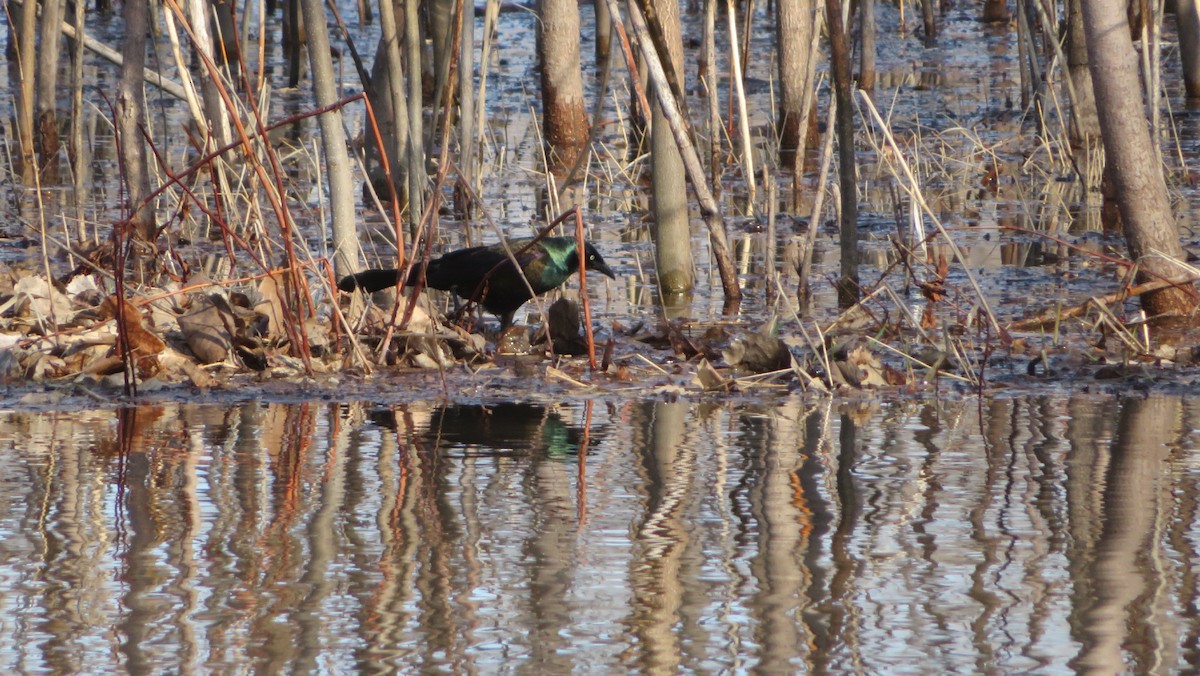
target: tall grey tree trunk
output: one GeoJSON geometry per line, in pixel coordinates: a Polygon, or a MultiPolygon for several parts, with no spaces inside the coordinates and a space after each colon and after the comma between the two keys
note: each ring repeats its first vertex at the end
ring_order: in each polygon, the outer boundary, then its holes
{"type": "Polygon", "coordinates": [[[1069,0],[1067,11],[1067,28],[1066,53],[1068,72],[1076,99],[1071,101],[1076,114],[1071,116],[1070,134],[1073,142],[1083,145],[1100,139],[1100,130],[1090,70],[1088,63],[1087,43],[1083,24],[1081,0],[1069,0]]]}
{"type": "MultiPolygon", "coordinates": [[[[333,109],[319,115],[323,147],[326,158],[329,193],[333,224],[334,265],[337,276],[346,275],[357,270],[357,240],[354,213],[354,195],[348,154],[340,109],[333,109]]],[[[301,0],[304,20],[309,42],[308,50],[317,107],[327,107],[337,102],[337,91],[329,44],[328,25],[322,0],[301,0]]]]}
{"type": "Polygon", "coordinates": [[[373,138],[368,137],[367,151],[369,178],[382,198],[387,199],[394,188],[400,206],[408,208],[408,192],[409,118],[401,47],[395,8],[392,0],[383,0],[380,4],[380,21],[381,35],[371,73],[370,98],[385,149],[392,180],[391,190],[385,183],[380,149],[376,146],[373,138]]]}
{"type": "Polygon", "coordinates": [[[17,24],[16,45],[16,54],[20,80],[16,93],[17,113],[16,117],[20,154],[20,163],[23,180],[32,184],[36,163],[34,145],[34,130],[36,99],[35,82],[35,74],[37,22],[36,7],[32,1],[21,6],[17,24]]]}
{"type": "MultiPolygon", "coordinates": [[[[921,0],[921,6],[924,32],[923,43],[925,47],[932,47],[936,44],[937,32],[937,28],[934,7],[935,0],[921,0]]],[[[1019,3],[1023,0],[1017,0],[1019,3]]]]}
{"type": "Polygon", "coordinates": [[[1142,280],[1167,279],[1183,284],[1141,296],[1142,307],[1151,315],[1190,312],[1196,305],[1190,278],[1176,262],[1184,260],[1178,230],[1173,218],[1161,166],[1157,162],[1144,111],[1143,90],[1139,83],[1138,59],[1131,40],[1122,0],[1089,0],[1083,3],[1083,14],[1092,79],[1107,162],[1112,172],[1126,240],[1142,280]]]}
{"type": "Polygon", "coordinates": [[[423,123],[423,95],[421,79],[421,39],[419,9],[419,0],[404,0],[405,14],[404,24],[408,71],[409,155],[408,160],[409,194],[408,192],[411,230],[415,232],[423,211],[423,201],[426,178],[423,123]]]}
{"type": "Polygon", "coordinates": [[[85,236],[85,207],[91,191],[91,148],[89,140],[85,138],[85,132],[93,128],[85,125],[85,118],[92,123],[96,121],[95,109],[84,104],[83,94],[84,82],[84,50],[83,39],[85,34],[84,3],[75,3],[72,23],[76,31],[76,37],[71,44],[71,96],[69,146],[74,182],[73,199],[81,241],[85,236]]]}
{"type": "MultiPolygon", "coordinates": [[[[233,140],[228,113],[217,82],[215,73],[204,72],[201,81],[202,99],[209,133],[213,136],[214,147],[223,147],[233,140]]],[[[224,60],[216,48],[213,36],[209,29],[214,8],[209,0],[188,0],[187,5],[188,18],[195,39],[194,48],[206,56],[211,63],[219,64],[224,60]]]]}
{"type": "Polygon", "coordinates": [[[44,172],[43,180],[57,183],[57,157],[60,145],[59,141],[57,115],[57,76],[62,39],[61,27],[64,9],[62,0],[43,0],[40,37],[41,47],[38,51],[38,60],[36,90],[37,107],[36,122],[40,153],[39,169],[44,172]]]}
{"type": "Polygon", "coordinates": [[[436,112],[433,122],[435,130],[440,129],[440,115],[450,114],[449,108],[442,110],[438,109],[443,103],[445,91],[449,78],[452,56],[450,51],[453,37],[453,22],[456,0],[425,0],[424,5],[428,19],[433,52],[434,72],[434,85],[432,103],[436,112]]]}
{"type": "Polygon", "coordinates": [[[718,0],[705,0],[703,21],[702,54],[698,70],[698,74],[706,91],[708,103],[707,130],[709,145],[709,175],[710,189],[714,195],[719,198],[722,186],[720,178],[725,154],[723,147],[724,130],[720,115],[720,98],[717,94],[719,77],[716,62],[715,20],[718,0]]]}
{"type": "MultiPolygon", "coordinates": [[[[475,127],[474,31],[475,17],[473,2],[465,2],[461,14],[461,32],[459,46],[458,71],[458,97],[459,117],[458,121],[460,145],[457,166],[459,176],[466,185],[475,186],[475,127]]],[[[460,193],[456,191],[456,198],[461,197],[460,193]]]]}
{"type": "Polygon", "coordinates": [[[577,0],[541,0],[540,42],[543,129],[548,148],[548,169],[560,178],[566,175],[586,148],[589,132],[583,89],[580,58],[580,21],[577,0]]]}
{"type": "Polygon", "coordinates": [[[297,87],[302,76],[304,63],[302,57],[302,50],[306,42],[306,34],[301,7],[302,0],[285,0],[283,22],[284,46],[287,59],[287,79],[289,87],[297,87]]]}
{"type": "Polygon", "coordinates": [[[147,243],[154,243],[156,227],[153,209],[149,203],[144,203],[151,190],[148,170],[146,146],[143,135],[143,122],[145,118],[145,102],[143,77],[148,16],[148,0],[127,0],[124,5],[125,35],[122,76],[119,83],[116,106],[123,174],[131,210],[130,221],[134,232],[147,243]]]}
{"type": "Polygon", "coordinates": [[[1179,39],[1184,81],[1188,98],[1194,100],[1200,99],[1200,10],[1197,0],[1176,0],[1176,12],[1177,32],[1179,39]]]}
{"type": "Polygon", "coordinates": [[[839,303],[844,307],[853,304],[859,298],[856,164],[853,123],[853,107],[851,91],[851,69],[848,39],[842,19],[841,4],[838,0],[826,0],[826,19],[830,36],[832,69],[837,105],[837,118],[836,122],[839,154],[839,185],[841,194],[840,223],[840,257],[841,277],[838,282],[839,303]]]}
{"type": "Polygon", "coordinates": [[[858,81],[858,87],[869,92],[873,91],[876,74],[875,19],[874,0],[859,0],[860,22],[860,65],[858,81]]]}
{"type": "Polygon", "coordinates": [[[236,40],[237,36],[235,22],[233,0],[212,0],[211,12],[207,15],[214,18],[209,22],[214,30],[209,32],[215,46],[213,50],[217,63],[230,67],[231,72],[237,72],[240,59],[240,46],[236,40]]]}
{"type": "Polygon", "coordinates": [[[776,4],[777,16],[777,52],[780,86],[780,109],[778,121],[778,131],[780,139],[780,163],[782,167],[790,168],[793,174],[792,199],[787,200],[791,210],[799,209],[803,186],[802,177],[808,144],[817,136],[815,108],[816,97],[813,88],[817,43],[814,39],[818,16],[818,11],[813,0],[778,0],[776,4]]]}
{"type": "Polygon", "coordinates": [[[604,0],[593,0],[595,19],[595,54],[597,66],[602,66],[609,56],[612,31],[612,23],[607,4],[604,0]]]}
{"type": "MultiPolygon", "coordinates": [[[[665,294],[677,294],[691,290],[694,286],[695,275],[691,244],[685,172],[681,155],[660,104],[654,105],[651,126],[651,150],[653,233],[656,255],[656,266],[660,291],[665,294]]],[[[679,0],[650,0],[650,4],[658,15],[663,31],[663,36],[671,62],[669,66],[674,72],[675,81],[682,84],[684,79],[682,39],[679,15],[679,0]]]]}

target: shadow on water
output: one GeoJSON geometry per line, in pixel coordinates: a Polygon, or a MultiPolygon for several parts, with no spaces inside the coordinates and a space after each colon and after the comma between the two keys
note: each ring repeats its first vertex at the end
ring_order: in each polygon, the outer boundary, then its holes
{"type": "Polygon", "coordinates": [[[627,670],[897,671],[918,666],[940,672],[1176,669],[1196,663],[1200,469],[1195,400],[1175,397],[1046,396],[850,405],[785,397],[769,405],[643,402],[476,406],[247,403],[231,407],[181,405],[62,413],[0,412],[0,667],[7,671],[126,669],[131,671],[324,670],[627,670]]]}

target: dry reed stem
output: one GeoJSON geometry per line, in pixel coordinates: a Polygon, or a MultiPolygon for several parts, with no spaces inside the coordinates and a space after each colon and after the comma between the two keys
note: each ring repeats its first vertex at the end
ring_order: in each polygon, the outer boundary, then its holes
{"type": "Polygon", "coordinates": [[[744,88],[741,55],[737,37],[736,10],[733,0],[726,0],[730,46],[730,76],[734,86],[734,90],[739,112],[738,120],[740,133],[743,169],[747,187],[747,216],[754,217],[757,187],[754,173],[753,146],[750,133],[749,117],[744,88]]]}

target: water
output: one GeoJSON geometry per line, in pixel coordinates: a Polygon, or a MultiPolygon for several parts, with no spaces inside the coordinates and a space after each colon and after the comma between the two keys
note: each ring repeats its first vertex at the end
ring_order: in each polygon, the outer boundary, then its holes
{"type": "MultiPolygon", "coordinates": [[[[500,369],[451,390],[438,376],[407,373],[351,383],[339,401],[293,401],[308,395],[291,383],[238,383],[276,400],[111,408],[0,409],[0,670],[7,672],[692,672],[1024,673],[1086,670],[1171,673],[1200,662],[1197,402],[1185,396],[1016,391],[988,398],[848,400],[745,394],[732,401],[645,399],[647,388],[584,402],[576,391],[500,369]],[[410,400],[445,396],[543,400],[479,407],[410,400]],[[360,402],[382,388],[404,393],[387,405],[360,402]]],[[[1086,257],[1045,265],[1033,253],[1059,245],[999,228],[1014,225],[1081,237],[1098,229],[1094,196],[1058,180],[1055,162],[1027,153],[1008,100],[1020,100],[1013,35],[981,27],[966,3],[947,16],[939,46],[929,51],[896,24],[896,8],[881,5],[880,76],[874,100],[907,143],[927,199],[957,238],[998,312],[1007,315],[1111,292],[1114,268],[1086,257]],[[995,194],[981,189],[984,148],[1005,168],[995,194]]],[[[490,138],[480,154],[487,212],[511,235],[527,234],[540,205],[531,15],[501,14],[495,62],[488,66],[490,138]]],[[[587,191],[588,224],[623,281],[593,286],[600,329],[656,316],[644,200],[617,126],[610,124],[587,191]]],[[[867,283],[896,268],[885,256],[896,224],[891,168],[864,144],[860,150],[867,283]]],[[[739,220],[744,185],[729,171],[725,205],[748,293],[739,319],[755,327],[776,313],[765,299],[765,235],[754,221],[739,220]]],[[[112,135],[102,131],[92,140],[96,181],[87,201],[102,234],[119,215],[112,135]]],[[[818,220],[815,318],[836,314],[837,230],[818,220]]],[[[40,259],[39,217],[9,209],[0,255],[7,265],[40,259]]],[[[150,91],[157,139],[176,168],[187,164],[180,105],[150,91]]],[[[308,152],[285,157],[297,207],[318,205],[308,152]]],[[[1180,144],[1164,154],[1172,168],[1194,156],[1197,117],[1174,105],[1180,144]]],[[[767,85],[750,94],[756,145],[768,153],[772,117],[767,85]]],[[[702,264],[702,289],[684,313],[702,321],[719,316],[720,301],[702,264]]],[[[765,84],[774,76],[767,39],[758,33],[747,73],[765,84]]],[[[272,120],[308,107],[306,90],[277,93],[272,120]]],[[[89,63],[89,95],[112,85],[116,70],[89,63]]],[[[605,119],[627,116],[628,85],[616,83],[605,119]]],[[[326,232],[313,226],[304,240],[315,256],[326,252],[326,232]]],[[[199,237],[181,252],[193,263],[214,246],[199,237]]],[[[358,104],[345,110],[352,136],[365,128],[358,104]]],[[[782,246],[801,229],[784,219],[777,230],[782,246]]],[[[114,25],[96,19],[96,35],[117,43],[114,25]]],[[[361,45],[375,45],[375,27],[354,27],[361,45]]],[[[1164,85],[1179,104],[1178,76],[1170,69],[1164,85]]],[[[1196,190],[1181,180],[1181,203],[1196,204],[1196,190]]],[[[618,359],[651,348],[622,342],[618,359]]],[[[951,271],[951,291],[965,289],[957,263],[951,271]]],[[[707,241],[698,221],[696,251],[707,241]]]]}
{"type": "Polygon", "coordinates": [[[857,671],[871,673],[1063,670],[1088,666],[1169,672],[1196,663],[1199,634],[1195,564],[1200,546],[1196,406],[1192,399],[1090,395],[848,403],[788,397],[759,405],[641,401],[483,407],[413,403],[388,407],[359,403],[180,405],[51,413],[8,410],[0,415],[0,667],[6,671],[375,671],[530,672],[670,670],[857,671]]]}

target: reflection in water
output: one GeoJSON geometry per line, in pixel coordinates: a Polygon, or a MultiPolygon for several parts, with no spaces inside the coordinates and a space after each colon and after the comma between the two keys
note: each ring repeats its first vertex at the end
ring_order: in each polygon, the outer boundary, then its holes
{"type": "MultiPolygon", "coordinates": [[[[460,456],[473,453],[489,455],[506,454],[542,454],[557,456],[578,452],[581,440],[581,431],[568,426],[559,415],[543,406],[518,403],[500,403],[489,405],[450,405],[435,410],[423,436],[424,449],[460,456]]],[[[394,409],[381,409],[370,413],[372,421],[394,431],[397,427],[394,409]]]]}
{"type": "Polygon", "coordinates": [[[709,671],[753,668],[764,671],[1023,671],[1043,669],[1171,671],[1196,663],[1200,633],[1196,612],[1199,474],[1193,400],[1040,397],[852,406],[792,397],[758,405],[643,402],[548,407],[321,404],[153,407],[56,413],[0,412],[0,667],[7,671],[225,671],[498,670],[709,671]]]}

